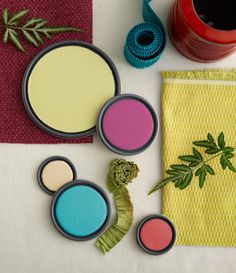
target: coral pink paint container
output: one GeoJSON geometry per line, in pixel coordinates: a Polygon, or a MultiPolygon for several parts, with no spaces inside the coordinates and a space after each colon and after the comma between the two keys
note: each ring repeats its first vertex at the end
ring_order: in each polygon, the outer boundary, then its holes
{"type": "Polygon", "coordinates": [[[170,12],[169,19],[169,35],[174,45],[182,54],[191,59],[200,62],[212,62],[223,58],[230,55],[236,51],[236,20],[235,18],[236,4],[235,0],[187,0],[177,0],[174,4],[170,12]]]}
{"type": "Polygon", "coordinates": [[[115,97],[108,101],[103,108],[100,113],[97,126],[99,135],[103,143],[113,152],[124,155],[131,155],[139,153],[146,149],[153,141],[157,133],[158,123],[157,115],[151,105],[141,97],[133,94],[124,94],[115,97]]]}
{"type": "Polygon", "coordinates": [[[176,231],[174,226],[172,222],[166,217],[162,215],[156,215],[152,215],[147,217],[142,220],[138,226],[137,231],[137,243],[143,250],[149,254],[155,255],[159,255],[163,254],[167,252],[174,246],[176,238],[176,231]]]}

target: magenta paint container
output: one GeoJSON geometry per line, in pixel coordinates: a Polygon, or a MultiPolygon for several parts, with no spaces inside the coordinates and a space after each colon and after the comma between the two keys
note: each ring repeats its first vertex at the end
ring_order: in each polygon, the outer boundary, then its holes
{"type": "Polygon", "coordinates": [[[149,147],[155,138],[158,128],[158,118],[153,108],[146,100],[139,96],[131,94],[123,94],[113,98],[106,103],[102,109],[99,115],[97,129],[98,129],[98,133],[103,143],[113,152],[124,155],[132,155],[137,154],[149,147]]]}

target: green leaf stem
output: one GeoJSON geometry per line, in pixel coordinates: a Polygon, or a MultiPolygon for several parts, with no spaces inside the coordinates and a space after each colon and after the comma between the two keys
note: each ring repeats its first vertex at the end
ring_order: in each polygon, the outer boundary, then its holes
{"type": "Polygon", "coordinates": [[[234,157],[234,148],[230,146],[226,146],[225,137],[222,131],[217,138],[217,145],[213,137],[209,132],[206,140],[194,141],[193,142],[192,154],[190,155],[182,155],[177,157],[186,164],[178,164],[170,165],[169,169],[165,172],[168,176],[161,180],[149,193],[150,194],[162,188],[171,182],[174,183],[176,188],[182,190],[188,187],[192,181],[194,176],[198,177],[199,181],[199,187],[203,188],[205,184],[208,175],[215,175],[215,171],[208,163],[212,160],[218,157],[220,158],[220,164],[223,170],[228,169],[233,172],[236,172],[236,168],[235,168],[230,160],[234,157]],[[203,155],[196,147],[199,147],[205,150],[203,155]],[[204,153],[209,157],[204,158],[204,153]]]}
{"type": "Polygon", "coordinates": [[[16,13],[10,16],[9,10],[5,8],[2,14],[4,25],[0,25],[6,29],[3,36],[3,42],[7,44],[10,40],[16,48],[24,53],[25,49],[20,40],[21,37],[23,37],[31,44],[36,47],[38,47],[44,43],[44,37],[51,39],[53,35],[61,33],[70,32],[85,32],[81,29],[71,27],[61,26],[47,26],[48,21],[42,18],[37,18],[33,17],[33,18],[27,20],[23,25],[19,25],[21,19],[25,17],[29,12],[29,10],[25,9],[16,13]]]}

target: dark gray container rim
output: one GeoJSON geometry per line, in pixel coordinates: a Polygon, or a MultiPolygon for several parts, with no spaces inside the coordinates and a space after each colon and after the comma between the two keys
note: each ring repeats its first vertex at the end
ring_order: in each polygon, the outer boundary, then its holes
{"type": "Polygon", "coordinates": [[[38,53],[33,59],[27,68],[25,72],[22,84],[22,93],[23,103],[27,113],[34,123],[41,129],[47,133],[57,137],[64,138],[77,138],[84,137],[92,135],[96,132],[96,126],[84,131],[71,133],[60,131],[53,128],[49,126],[42,121],[40,119],[36,114],[31,106],[28,95],[28,82],[32,71],[39,60],[46,54],[55,49],[60,47],[71,46],[78,46],[87,48],[91,50],[97,54],[104,59],[109,66],[112,72],[114,78],[115,84],[115,92],[114,96],[120,94],[120,80],[118,72],[113,62],[107,54],[97,47],[91,44],[85,42],[74,40],[67,40],[52,44],[47,47],[38,53]]]}
{"type": "Polygon", "coordinates": [[[103,232],[107,225],[110,217],[110,202],[108,196],[104,190],[101,187],[94,183],[86,180],[82,180],[78,179],[80,180],[75,180],[64,185],[57,191],[53,197],[52,203],[51,206],[51,217],[54,225],[59,232],[64,236],[69,239],[77,241],[84,241],[92,239],[97,236],[101,233],[103,232]],[[63,229],[57,221],[55,213],[55,210],[57,202],[63,192],[71,187],[78,186],[76,185],[83,186],[87,186],[92,188],[99,192],[104,199],[107,205],[107,216],[103,224],[98,230],[91,234],[86,236],[75,236],[71,234],[70,234],[63,229]]]}
{"type": "MultiPolygon", "coordinates": [[[[73,163],[67,158],[63,156],[51,156],[43,161],[40,165],[37,172],[37,180],[39,185],[44,192],[50,195],[54,195],[55,191],[53,191],[47,188],[43,182],[42,177],[42,173],[47,164],[53,161],[58,161],[56,160],[64,161],[71,167],[73,174],[73,179],[71,180],[76,180],[77,178],[77,172],[75,167],[73,163]]],[[[69,180],[68,182],[70,182],[69,180]]]]}
{"type": "Polygon", "coordinates": [[[176,240],[176,230],[174,225],[170,220],[169,218],[161,214],[154,214],[146,217],[142,220],[141,221],[138,225],[136,233],[136,239],[138,244],[143,251],[149,254],[154,255],[160,255],[164,254],[170,250],[174,245],[176,240]],[[142,226],[148,221],[152,219],[161,219],[168,223],[172,230],[172,235],[173,233],[172,239],[170,243],[165,249],[158,251],[154,251],[149,249],[143,244],[140,235],[140,233],[142,226]]]}
{"type": "Polygon", "coordinates": [[[114,97],[107,101],[103,107],[102,108],[99,114],[97,124],[97,131],[100,138],[106,147],[107,147],[112,151],[118,154],[125,155],[125,156],[134,155],[140,153],[145,150],[151,145],[155,138],[158,132],[159,128],[159,119],[155,111],[151,105],[147,100],[140,96],[133,94],[127,93],[125,94],[121,94],[114,97]],[[139,101],[145,105],[147,107],[151,114],[153,119],[154,127],[152,135],[146,144],[139,148],[134,150],[124,150],[116,147],[109,142],[106,137],[103,131],[103,119],[106,112],[111,105],[116,102],[123,99],[127,99],[128,98],[135,99],[139,101]]]}

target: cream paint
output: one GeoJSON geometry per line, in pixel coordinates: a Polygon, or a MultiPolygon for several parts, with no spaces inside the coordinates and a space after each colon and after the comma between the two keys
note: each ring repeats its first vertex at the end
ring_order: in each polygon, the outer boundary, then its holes
{"type": "Polygon", "coordinates": [[[56,191],[63,185],[73,180],[73,172],[69,164],[64,161],[60,160],[56,160],[48,163],[44,168],[41,175],[43,184],[50,190],[52,191],[56,191]]]}
{"type": "Polygon", "coordinates": [[[107,100],[114,96],[115,92],[115,82],[113,74],[107,62],[99,55],[93,51],[87,48],[79,46],[64,46],[53,50],[46,54],[38,61],[30,75],[28,83],[28,91],[29,101],[35,113],[39,119],[52,128],[67,133],[74,133],[87,130],[95,126],[99,111],[107,100]]]}

